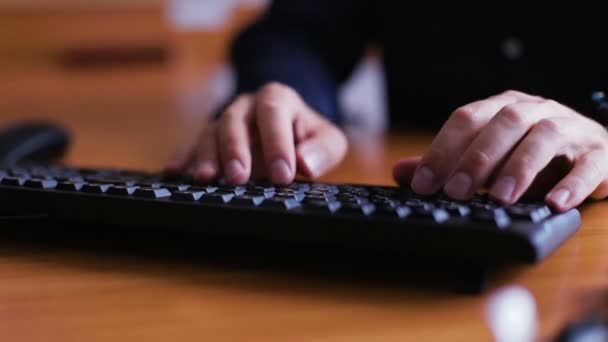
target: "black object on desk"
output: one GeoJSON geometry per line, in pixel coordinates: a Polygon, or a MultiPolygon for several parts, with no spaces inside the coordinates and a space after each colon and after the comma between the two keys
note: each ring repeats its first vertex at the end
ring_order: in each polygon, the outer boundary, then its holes
{"type": "Polygon", "coordinates": [[[406,187],[310,182],[296,182],[287,186],[277,186],[261,181],[253,181],[241,186],[228,185],[220,181],[215,183],[199,183],[186,176],[170,176],[133,170],[77,168],[46,162],[64,153],[68,136],[61,130],[21,126],[0,138],[4,142],[6,166],[0,168],[0,208],[23,218],[28,214],[62,226],[76,225],[80,227],[105,226],[104,231],[115,231],[119,236],[129,230],[144,237],[152,235],[160,236],[188,235],[191,240],[249,241],[251,245],[277,244],[281,246],[314,246],[371,255],[377,253],[392,255],[391,260],[402,260],[403,265],[412,260],[463,260],[479,266],[494,261],[508,263],[536,263],[546,258],[578,230],[580,223],[580,213],[575,209],[562,213],[555,213],[543,203],[522,201],[510,206],[502,206],[492,202],[488,197],[479,195],[468,201],[454,201],[441,194],[429,197],[417,195],[406,187]],[[32,139],[27,138],[27,131],[32,133],[32,139]]]}
{"type": "Polygon", "coordinates": [[[11,165],[25,161],[50,162],[55,161],[63,156],[69,147],[70,143],[70,135],[68,131],[58,125],[49,122],[39,121],[32,121],[13,125],[0,130],[0,165],[11,165]]]}
{"type": "Polygon", "coordinates": [[[543,203],[521,202],[511,206],[500,206],[480,194],[467,202],[454,201],[441,194],[430,197],[417,196],[409,188],[347,184],[331,184],[316,182],[296,182],[287,186],[276,186],[260,181],[237,186],[221,183],[197,183],[187,176],[175,176],[114,169],[84,169],[48,164],[26,164],[0,169],[0,206],[20,211],[46,212],[50,219],[60,222],[136,227],[144,232],[149,229],[171,233],[176,231],[215,236],[284,242],[319,244],[424,256],[463,257],[480,260],[501,260],[509,262],[537,262],[543,260],[576,231],[581,221],[577,210],[556,214],[543,203]]]}

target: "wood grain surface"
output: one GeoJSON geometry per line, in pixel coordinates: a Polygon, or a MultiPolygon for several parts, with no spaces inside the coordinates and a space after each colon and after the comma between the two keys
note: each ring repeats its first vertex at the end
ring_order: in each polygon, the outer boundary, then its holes
{"type": "MultiPolygon", "coordinates": [[[[540,320],[540,339],[549,339],[569,320],[605,300],[608,289],[608,204],[593,203],[583,206],[583,223],[579,232],[541,264],[524,266],[511,272],[492,275],[487,291],[479,296],[412,288],[364,286],[355,282],[339,283],[299,278],[293,275],[234,268],[225,268],[139,255],[107,255],[96,250],[65,248],[58,245],[31,245],[22,242],[0,241],[0,340],[6,341],[393,341],[489,341],[491,337],[484,315],[485,304],[495,291],[507,286],[523,286],[534,296],[540,320]]],[[[1,66],[6,71],[0,79],[0,126],[27,119],[52,120],[70,129],[74,142],[65,161],[69,164],[158,170],[176,147],[194,138],[205,116],[188,106],[183,85],[202,84],[218,67],[215,57],[193,64],[183,55],[162,65],[101,68],[86,70],[63,68],[50,63],[29,68],[1,66]]],[[[328,181],[392,184],[391,167],[400,157],[422,153],[432,138],[432,132],[406,131],[382,136],[351,135],[352,144],[347,160],[323,179],[328,181]]]]}

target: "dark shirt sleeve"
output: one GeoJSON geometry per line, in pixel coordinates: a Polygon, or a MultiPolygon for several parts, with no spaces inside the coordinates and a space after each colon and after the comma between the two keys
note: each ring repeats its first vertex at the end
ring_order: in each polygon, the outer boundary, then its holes
{"type": "Polygon", "coordinates": [[[294,88],[310,106],[335,123],[340,124],[340,114],[337,101],[337,94],[340,84],[347,80],[354,68],[362,57],[372,34],[369,28],[375,26],[367,0],[274,0],[264,15],[238,35],[231,46],[230,54],[231,62],[236,71],[237,85],[236,94],[255,91],[263,85],[272,81],[280,82],[294,88]]]}

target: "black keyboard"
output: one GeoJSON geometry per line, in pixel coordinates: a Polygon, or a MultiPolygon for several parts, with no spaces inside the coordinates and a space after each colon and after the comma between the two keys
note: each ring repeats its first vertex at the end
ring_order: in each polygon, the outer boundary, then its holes
{"type": "Polygon", "coordinates": [[[186,176],[170,176],[126,170],[78,168],[49,164],[45,165],[27,165],[0,168],[0,215],[41,215],[52,221],[86,225],[91,224],[159,231],[199,234],[200,238],[207,236],[275,242],[335,246],[422,256],[476,258],[482,260],[500,260],[533,263],[544,259],[576,232],[580,224],[580,215],[577,209],[557,214],[541,202],[522,202],[506,207],[495,204],[485,196],[479,195],[466,202],[454,201],[440,194],[430,197],[418,196],[407,188],[353,184],[330,184],[318,182],[296,182],[287,186],[277,186],[261,181],[252,181],[245,185],[234,186],[223,183],[199,183],[186,176]]]}

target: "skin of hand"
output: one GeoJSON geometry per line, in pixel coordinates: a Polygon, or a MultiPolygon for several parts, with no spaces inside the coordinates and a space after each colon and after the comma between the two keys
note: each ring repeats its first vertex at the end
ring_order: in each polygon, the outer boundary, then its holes
{"type": "Polygon", "coordinates": [[[207,122],[195,143],[178,151],[165,166],[165,171],[171,173],[190,173],[197,179],[203,181],[211,181],[221,176],[230,184],[244,184],[253,176],[266,178],[276,184],[289,184],[296,178],[296,172],[313,179],[325,173],[337,165],[345,157],[348,147],[346,136],[333,124],[309,107],[293,89],[278,83],[269,83],[254,94],[245,94],[238,97],[230,104],[218,119],[207,122]]]}
{"type": "Polygon", "coordinates": [[[465,105],[455,110],[438,133],[425,155],[403,159],[397,163],[393,171],[394,177],[398,183],[411,185],[412,189],[419,194],[428,195],[442,190],[450,197],[457,200],[468,200],[478,191],[488,187],[491,198],[502,204],[513,204],[539,183],[551,184],[549,188],[545,188],[543,196],[546,202],[557,211],[564,211],[579,205],[588,197],[599,199],[608,197],[608,131],[596,122],[555,101],[510,90],[498,95],[465,105]]]}

